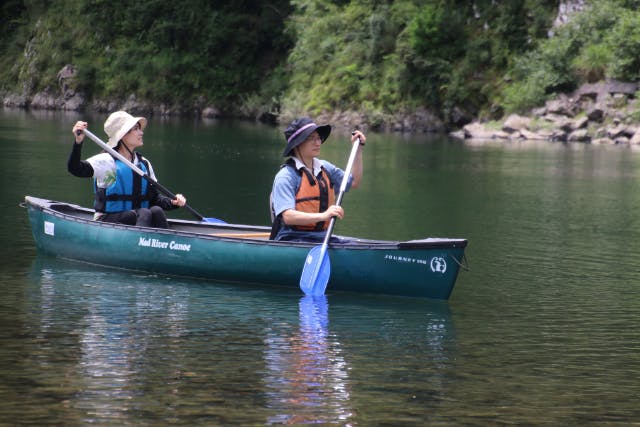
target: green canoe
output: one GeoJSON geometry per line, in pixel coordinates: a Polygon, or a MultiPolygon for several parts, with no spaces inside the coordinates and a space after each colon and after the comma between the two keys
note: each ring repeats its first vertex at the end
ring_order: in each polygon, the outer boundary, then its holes
{"type": "MultiPolygon", "coordinates": [[[[211,223],[169,219],[170,229],[159,229],[106,223],[93,220],[93,210],[67,203],[26,196],[25,201],[33,234],[38,250],[49,255],[107,266],[172,275],[202,278],[217,281],[284,286],[298,288],[301,272],[308,253],[317,244],[268,241],[269,227],[211,223]]],[[[331,274],[327,289],[328,294],[338,291],[448,299],[453,289],[462,262],[467,241],[462,239],[426,238],[401,242],[357,239],[345,244],[330,244],[328,249],[331,265],[331,274]]]]}

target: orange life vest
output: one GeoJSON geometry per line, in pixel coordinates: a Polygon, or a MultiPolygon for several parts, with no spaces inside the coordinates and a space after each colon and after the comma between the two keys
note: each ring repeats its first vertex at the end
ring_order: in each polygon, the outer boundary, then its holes
{"type": "MultiPolygon", "coordinates": [[[[295,209],[299,211],[310,213],[317,213],[324,212],[327,208],[335,203],[335,193],[333,190],[333,186],[324,168],[321,168],[321,171],[316,178],[305,167],[297,171],[297,172],[306,176],[307,179],[302,177],[300,186],[296,194],[295,200],[296,204],[295,209]]],[[[319,231],[328,229],[329,221],[321,221],[314,224],[290,226],[291,229],[302,231],[319,231]]],[[[290,167],[296,167],[288,162],[290,167]]]]}

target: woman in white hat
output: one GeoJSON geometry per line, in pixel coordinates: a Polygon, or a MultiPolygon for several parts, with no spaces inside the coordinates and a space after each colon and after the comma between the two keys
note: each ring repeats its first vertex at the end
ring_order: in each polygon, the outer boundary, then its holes
{"type": "MultiPolygon", "coordinates": [[[[144,179],[134,172],[129,166],[105,152],[93,156],[85,160],[81,160],[81,149],[85,134],[81,130],[87,129],[87,122],[79,121],[72,127],[75,140],[68,162],[68,169],[71,174],[80,177],[92,177],[94,181],[95,199],[94,206],[96,220],[159,228],[168,228],[165,211],[186,205],[186,199],[179,193],[173,200],[160,193],[144,179]]],[[[152,179],[156,179],[150,162],[135,150],[143,145],[143,132],[147,124],[146,117],[134,117],[124,111],[116,111],[109,116],[104,125],[104,129],[109,138],[107,144],[149,175],[152,179]]]]}
{"type": "MultiPolygon", "coordinates": [[[[318,159],[321,146],[331,133],[331,125],[317,125],[309,118],[303,117],[295,120],[287,127],[284,133],[287,144],[282,156],[289,158],[275,176],[271,197],[273,222],[271,238],[277,240],[289,240],[323,241],[331,217],[343,218],[344,212],[342,206],[334,205],[345,172],[328,161],[318,159]]],[[[357,152],[351,175],[348,179],[347,190],[358,187],[363,173],[362,150],[367,137],[361,132],[356,130],[351,136],[351,144],[360,137],[360,147],[357,152]]]]}

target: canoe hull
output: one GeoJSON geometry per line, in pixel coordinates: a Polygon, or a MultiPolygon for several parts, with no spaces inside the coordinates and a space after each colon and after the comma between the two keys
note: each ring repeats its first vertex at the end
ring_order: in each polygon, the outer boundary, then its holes
{"type": "MultiPolygon", "coordinates": [[[[74,206],[27,196],[25,200],[33,234],[38,250],[50,255],[113,267],[152,272],[162,274],[203,278],[217,281],[284,286],[298,288],[300,276],[305,260],[313,244],[274,242],[263,239],[219,237],[222,225],[205,225],[189,221],[178,221],[183,224],[194,223],[193,227],[199,227],[197,232],[146,228],[99,222],[74,214],[74,206]],[[56,204],[66,209],[55,209],[56,204]]],[[[466,243],[464,239],[436,239],[428,245],[425,241],[395,242],[365,241],[356,245],[330,245],[331,274],[327,292],[342,291],[446,299],[450,296],[458,274],[466,243]]],[[[265,227],[250,227],[249,231],[255,234],[268,231],[265,227]]]]}

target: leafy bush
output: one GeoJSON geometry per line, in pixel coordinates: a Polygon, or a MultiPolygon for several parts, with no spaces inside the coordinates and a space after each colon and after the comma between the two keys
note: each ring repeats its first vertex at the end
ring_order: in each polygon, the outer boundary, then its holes
{"type": "Polygon", "coordinates": [[[640,12],[628,10],[623,15],[622,13],[618,22],[606,36],[606,44],[610,55],[610,59],[607,73],[610,77],[622,80],[631,81],[636,81],[640,79],[640,12]]]}
{"type": "MultiPolygon", "coordinates": [[[[32,91],[55,86],[57,73],[65,64],[75,64],[78,72],[78,87],[94,97],[126,98],[134,92],[139,98],[154,102],[175,102],[189,104],[202,97],[230,106],[241,102],[248,94],[260,92],[261,84],[269,79],[270,72],[280,66],[291,45],[291,40],[284,32],[284,21],[291,11],[288,0],[273,0],[268,3],[249,1],[225,2],[210,2],[203,0],[186,0],[179,2],[152,0],[131,3],[118,0],[110,1],[68,0],[63,2],[24,2],[25,9],[21,14],[24,24],[32,32],[25,41],[19,40],[17,31],[12,41],[19,42],[21,51],[30,50],[33,54],[28,58],[22,58],[15,71],[0,76],[0,88],[7,90],[20,90],[13,82],[34,80],[32,91]]],[[[11,52],[1,51],[3,61],[11,52]]],[[[16,60],[15,52],[9,58],[16,60]]]]}
{"type": "Polygon", "coordinates": [[[541,104],[549,97],[559,92],[571,90],[586,82],[591,82],[606,78],[634,81],[640,79],[640,13],[624,8],[639,2],[631,1],[603,0],[593,7],[587,9],[573,17],[571,21],[556,30],[554,36],[541,42],[536,50],[517,59],[509,72],[514,81],[503,88],[501,98],[506,112],[522,111],[541,104]]]}
{"type": "Polygon", "coordinates": [[[594,8],[574,16],[569,24],[553,29],[553,37],[546,36],[557,11],[557,0],[396,0],[289,0],[214,2],[203,0],[125,2],[121,0],[67,0],[63,2],[6,0],[0,8],[0,23],[5,31],[0,36],[0,90],[29,93],[57,86],[56,74],[66,63],[77,66],[76,88],[94,98],[123,99],[132,94],[145,101],[188,105],[201,104],[203,99],[228,112],[254,116],[266,112],[285,116],[336,110],[358,110],[379,126],[398,111],[425,109],[440,113],[444,119],[461,109],[469,115],[480,115],[497,105],[508,111],[523,111],[540,104],[558,92],[571,90],[583,82],[609,78],[640,80],[640,0],[600,0],[594,8]]]}
{"type": "Polygon", "coordinates": [[[570,65],[578,81],[595,82],[606,77],[608,68],[612,61],[612,52],[607,43],[599,43],[585,46],[573,60],[570,65]]]}

